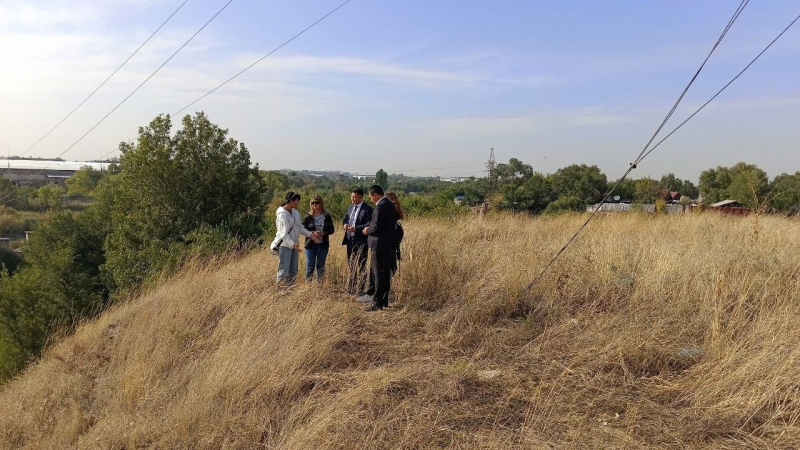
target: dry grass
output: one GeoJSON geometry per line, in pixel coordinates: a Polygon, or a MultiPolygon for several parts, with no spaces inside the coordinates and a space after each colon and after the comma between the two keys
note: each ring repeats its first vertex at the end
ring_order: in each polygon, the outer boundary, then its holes
{"type": "Polygon", "coordinates": [[[581,221],[579,216],[531,219],[520,215],[457,221],[413,221],[406,224],[405,258],[395,282],[396,305],[389,311],[369,315],[337,291],[343,280],[344,249],[335,248],[330,259],[328,286],[302,285],[285,294],[274,288],[275,258],[263,251],[214,268],[195,268],[139,298],[122,303],[49,350],[43,359],[0,392],[0,446],[7,448],[342,448],[732,448],[777,449],[800,448],[800,320],[800,221],[774,217],[730,218],[711,214],[662,217],[631,214],[598,218],[530,294],[523,289],[581,221]]]}

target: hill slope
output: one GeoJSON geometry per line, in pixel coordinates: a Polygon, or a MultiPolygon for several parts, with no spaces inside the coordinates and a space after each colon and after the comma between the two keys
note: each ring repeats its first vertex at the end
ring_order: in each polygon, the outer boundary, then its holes
{"type": "Polygon", "coordinates": [[[771,217],[732,218],[706,214],[677,217],[634,215],[599,217],[529,295],[522,290],[579,224],[580,216],[534,219],[522,216],[448,221],[417,221],[406,224],[405,260],[396,279],[394,308],[370,315],[337,291],[345,275],[343,249],[334,248],[330,260],[327,286],[302,285],[284,294],[274,289],[275,258],[265,251],[212,267],[191,269],[139,298],[118,305],[50,349],[43,359],[0,391],[0,448],[281,448],[799,448],[800,336],[800,221],[771,217]]]}

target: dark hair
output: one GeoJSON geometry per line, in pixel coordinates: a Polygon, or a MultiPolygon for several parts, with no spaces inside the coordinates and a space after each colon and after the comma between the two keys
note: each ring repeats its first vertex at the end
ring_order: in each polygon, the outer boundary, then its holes
{"type": "Polygon", "coordinates": [[[363,197],[364,195],[364,190],[361,188],[355,188],[351,190],[351,194],[352,193],[359,195],[363,197]]]}
{"type": "Polygon", "coordinates": [[[384,195],[384,191],[382,187],[378,185],[372,185],[369,189],[370,196],[371,195],[375,194],[380,195],[384,195]]]}
{"type": "Polygon", "coordinates": [[[285,201],[280,205],[283,206],[292,201],[296,200],[300,200],[301,198],[300,194],[297,193],[293,191],[289,191],[286,195],[285,197],[285,201]]]}
{"type": "Polygon", "coordinates": [[[386,192],[386,196],[394,205],[397,213],[397,217],[400,221],[404,219],[404,212],[402,207],[399,202],[397,195],[393,192],[386,192]]]}

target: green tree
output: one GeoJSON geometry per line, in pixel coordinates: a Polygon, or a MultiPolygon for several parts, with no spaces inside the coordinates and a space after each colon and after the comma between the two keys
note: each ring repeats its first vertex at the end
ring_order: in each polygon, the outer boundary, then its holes
{"type": "Polygon", "coordinates": [[[497,165],[495,172],[499,186],[510,184],[518,186],[524,182],[528,178],[532,176],[534,172],[532,166],[524,163],[516,158],[511,158],[507,164],[503,163],[497,165]]]}
{"type": "Polygon", "coordinates": [[[771,199],[770,204],[777,210],[785,212],[800,212],[800,170],[792,175],[784,173],[775,177],[771,184],[771,199]]]}
{"type": "Polygon", "coordinates": [[[657,181],[648,177],[643,177],[643,178],[636,180],[634,184],[635,188],[634,193],[634,200],[636,203],[647,204],[654,203],[659,196],[659,185],[657,181]]]}
{"type": "Polygon", "coordinates": [[[226,233],[241,239],[260,236],[263,227],[266,187],[257,167],[251,167],[249,152],[244,145],[227,136],[227,131],[213,124],[202,112],[193,117],[188,115],[184,117],[181,130],[172,135],[170,116],[159,115],[146,127],[140,128],[137,145],[122,144],[121,173],[115,176],[115,187],[98,198],[109,211],[114,228],[105,240],[106,269],[118,287],[124,289],[136,286],[153,274],[160,272],[170,259],[174,243],[185,243],[190,232],[205,227],[222,227],[226,233]]]}
{"type": "Polygon", "coordinates": [[[554,193],[559,197],[572,197],[581,199],[586,204],[599,200],[605,192],[607,188],[607,178],[596,165],[589,166],[583,164],[579,165],[571,165],[560,169],[550,176],[551,183],[554,193]]]}
{"type": "Polygon", "coordinates": [[[550,180],[543,174],[536,172],[522,182],[518,187],[511,184],[504,186],[502,190],[505,200],[513,210],[526,210],[532,212],[542,211],[553,201],[554,195],[550,180]]]}
{"type": "Polygon", "coordinates": [[[52,185],[46,185],[38,189],[35,193],[41,207],[48,209],[53,209],[59,207],[64,192],[62,188],[52,185]]]}
{"type": "Polygon", "coordinates": [[[660,188],[672,191],[676,191],[691,198],[697,198],[698,192],[696,187],[691,181],[678,178],[672,173],[662,176],[658,184],[660,188]]]}
{"type": "Polygon", "coordinates": [[[755,165],[740,162],[729,168],[720,166],[715,169],[709,169],[702,172],[700,176],[699,193],[705,203],[709,204],[728,199],[735,200],[751,208],[757,207],[765,203],[769,194],[770,184],[766,173],[755,165]]]}
{"type": "Polygon", "coordinates": [[[731,167],[731,182],[727,188],[726,192],[728,198],[734,199],[750,208],[756,208],[762,206],[767,199],[769,191],[769,180],[766,172],[754,165],[741,162],[731,167]]]}
{"type": "Polygon", "coordinates": [[[701,172],[698,187],[700,196],[705,204],[712,204],[725,199],[727,187],[730,185],[730,169],[721,166],[714,169],[709,169],[701,172]]]}
{"type": "Polygon", "coordinates": [[[282,199],[288,189],[289,183],[289,176],[278,171],[262,171],[261,175],[264,181],[265,197],[268,201],[274,200],[278,196],[282,199]]]}
{"type": "MultiPolygon", "coordinates": [[[[632,200],[635,195],[635,180],[627,178],[618,183],[619,184],[612,195],[613,196],[619,196],[621,200],[632,200]]],[[[618,182],[609,183],[609,189],[618,182]]]]}
{"type": "Polygon", "coordinates": [[[26,250],[26,266],[21,268],[12,276],[6,271],[0,278],[0,379],[11,376],[32,358],[39,356],[47,337],[55,330],[73,325],[78,319],[91,315],[99,310],[108,297],[108,292],[101,278],[100,267],[104,263],[103,241],[107,221],[105,217],[90,211],[74,216],[68,212],[60,212],[37,228],[26,250]]]}
{"type": "Polygon", "coordinates": [[[381,186],[384,190],[389,188],[388,187],[388,174],[383,169],[379,169],[376,173],[375,178],[375,184],[381,186]]]}
{"type": "Polygon", "coordinates": [[[66,181],[69,195],[74,196],[83,196],[88,197],[93,195],[94,191],[104,174],[104,172],[93,169],[91,166],[86,166],[77,171],[66,181]]]}

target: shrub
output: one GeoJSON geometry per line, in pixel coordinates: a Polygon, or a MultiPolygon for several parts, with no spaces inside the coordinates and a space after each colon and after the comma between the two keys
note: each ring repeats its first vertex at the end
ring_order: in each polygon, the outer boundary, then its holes
{"type": "Polygon", "coordinates": [[[577,197],[571,196],[567,196],[565,197],[561,197],[549,204],[545,209],[545,213],[552,214],[563,212],[568,212],[585,211],[586,206],[583,200],[577,197]]]}

